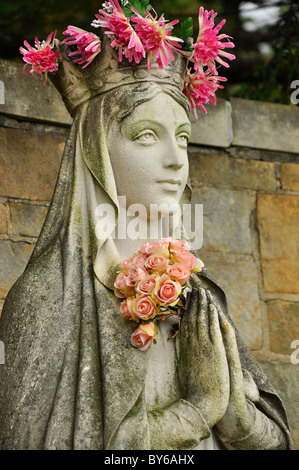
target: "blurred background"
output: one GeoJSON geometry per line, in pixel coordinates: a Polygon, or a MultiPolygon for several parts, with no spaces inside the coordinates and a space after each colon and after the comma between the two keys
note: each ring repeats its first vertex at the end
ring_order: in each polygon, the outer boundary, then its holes
{"type": "MultiPolygon", "coordinates": [[[[218,91],[217,96],[225,98],[236,97],[293,105],[290,100],[292,82],[299,79],[299,0],[258,0],[249,2],[238,0],[210,0],[206,1],[188,0],[153,0],[152,5],[159,12],[169,12],[168,18],[183,20],[191,15],[194,25],[194,38],[198,30],[198,11],[200,6],[218,12],[217,25],[224,17],[227,21],[221,31],[233,37],[236,48],[228,51],[236,53],[237,59],[232,61],[229,69],[221,68],[221,75],[228,77],[228,82],[222,92],[218,91]]],[[[67,26],[71,24],[90,31],[97,32],[90,25],[95,13],[101,8],[101,0],[48,0],[1,0],[0,7],[0,58],[18,61],[22,61],[19,51],[19,47],[25,39],[33,45],[35,36],[42,40],[52,31],[57,30],[57,37],[61,39],[67,26]]]]}

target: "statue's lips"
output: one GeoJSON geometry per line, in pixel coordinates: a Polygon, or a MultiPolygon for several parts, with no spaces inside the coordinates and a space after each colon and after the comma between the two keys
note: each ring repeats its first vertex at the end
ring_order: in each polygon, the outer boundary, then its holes
{"type": "Polygon", "coordinates": [[[181,180],[177,179],[167,179],[163,180],[159,180],[156,182],[160,184],[167,190],[172,191],[176,191],[178,190],[180,185],[181,185],[181,180]]]}

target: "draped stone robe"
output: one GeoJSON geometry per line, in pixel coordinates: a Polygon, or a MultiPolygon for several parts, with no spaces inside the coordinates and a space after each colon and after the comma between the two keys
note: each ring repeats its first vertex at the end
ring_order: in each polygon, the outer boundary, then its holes
{"type": "MultiPolygon", "coordinates": [[[[150,351],[141,352],[130,345],[130,336],[136,327],[136,323],[124,320],[119,313],[119,301],[111,290],[99,280],[95,266],[97,256],[94,229],[91,222],[91,203],[96,194],[98,183],[93,166],[80,155],[77,138],[78,120],[72,128],[63,158],[57,184],[45,224],[25,272],[13,286],[6,299],[0,324],[0,340],[4,343],[6,356],[5,365],[0,365],[0,449],[151,449],[151,418],[147,410],[145,395],[145,381],[150,351]]],[[[250,373],[259,389],[260,397],[258,407],[279,428],[281,448],[291,449],[292,445],[284,408],[279,398],[267,378],[238,335],[238,343],[242,367],[250,373]]],[[[205,269],[201,276],[202,283],[209,289],[214,300],[227,315],[226,301],[223,293],[205,269]]],[[[104,250],[98,266],[113,274],[115,266],[109,264],[109,251],[104,250]]],[[[182,413],[192,405],[181,400],[182,413]]],[[[188,448],[184,440],[177,444],[177,449],[188,448]]],[[[190,445],[193,449],[200,441],[195,438],[190,445]]],[[[203,436],[208,437],[208,429],[203,436]]]]}

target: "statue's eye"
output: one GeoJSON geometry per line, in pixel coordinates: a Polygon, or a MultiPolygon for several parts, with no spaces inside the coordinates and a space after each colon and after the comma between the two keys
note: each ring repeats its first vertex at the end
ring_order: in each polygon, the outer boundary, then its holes
{"type": "Polygon", "coordinates": [[[189,141],[189,135],[186,133],[182,133],[177,135],[177,141],[179,145],[185,148],[187,148],[189,141]]]}
{"type": "Polygon", "coordinates": [[[137,137],[133,140],[137,140],[139,142],[147,144],[153,143],[157,141],[157,139],[156,135],[153,131],[149,130],[145,130],[137,135],[137,137]]]}

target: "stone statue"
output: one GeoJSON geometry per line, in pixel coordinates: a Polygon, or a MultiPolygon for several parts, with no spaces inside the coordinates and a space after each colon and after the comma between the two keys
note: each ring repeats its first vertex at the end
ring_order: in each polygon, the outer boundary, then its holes
{"type": "Polygon", "coordinates": [[[113,207],[119,215],[119,196],[126,196],[127,206],[138,202],[148,209],[150,204],[164,202],[169,206],[189,199],[187,144],[190,134],[187,100],[181,92],[185,66],[184,56],[177,54],[175,61],[162,70],[154,64],[149,71],[143,62],[136,66],[118,61],[116,52],[108,46],[83,72],[69,59],[65,45],[60,45],[61,65],[53,80],[74,119],[63,157],[56,187],[46,221],[25,272],[10,290],[5,303],[0,324],[0,340],[5,343],[6,363],[0,366],[0,449],[94,449],[118,450],[253,449],[293,449],[283,404],[261,369],[244,344],[228,315],[224,293],[205,268],[200,275],[193,274],[190,281],[191,288],[178,335],[168,341],[168,335],[177,319],[171,317],[161,324],[158,341],[143,352],[131,346],[130,339],[135,325],[119,316],[120,299],[114,296],[113,285],[121,260],[130,256],[141,244],[140,240],[123,239],[115,235],[119,219],[111,217],[110,232],[102,238],[97,228],[97,208],[104,204],[113,207]]]}

